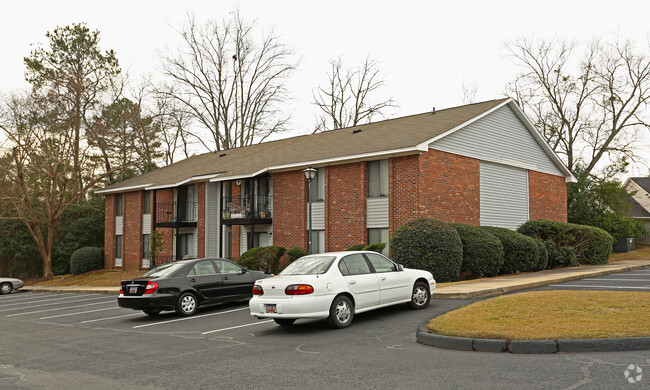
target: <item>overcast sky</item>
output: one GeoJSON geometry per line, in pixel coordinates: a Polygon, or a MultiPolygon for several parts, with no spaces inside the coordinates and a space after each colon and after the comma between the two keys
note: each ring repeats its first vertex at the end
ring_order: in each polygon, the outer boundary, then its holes
{"type": "Polygon", "coordinates": [[[349,63],[356,63],[369,54],[378,61],[387,85],[382,93],[393,97],[401,106],[389,112],[392,117],[426,112],[434,106],[439,109],[463,104],[463,84],[478,87],[477,101],[503,97],[505,84],[514,78],[518,70],[504,48],[504,42],[520,35],[548,38],[556,36],[583,41],[596,37],[609,38],[616,34],[633,39],[641,46],[648,45],[650,2],[646,1],[453,1],[292,1],[196,1],[168,0],[146,1],[39,1],[21,0],[2,3],[0,29],[0,94],[25,87],[23,58],[29,54],[31,43],[46,43],[45,32],[76,22],[86,22],[91,29],[100,30],[101,49],[114,49],[123,68],[136,76],[155,73],[159,52],[167,46],[174,47],[180,41],[174,29],[182,25],[188,12],[194,14],[198,20],[221,19],[238,6],[243,16],[274,27],[284,42],[294,47],[302,56],[302,63],[289,86],[293,106],[292,134],[307,134],[314,125],[315,108],[311,103],[313,89],[326,81],[329,60],[341,55],[349,63]]]}

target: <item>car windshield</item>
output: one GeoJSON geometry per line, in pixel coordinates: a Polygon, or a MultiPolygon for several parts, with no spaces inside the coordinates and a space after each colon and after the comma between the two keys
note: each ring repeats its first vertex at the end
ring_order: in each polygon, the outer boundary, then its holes
{"type": "Polygon", "coordinates": [[[316,275],[325,273],[329,268],[335,259],[335,256],[305,256],[295,261],[277,275],[279,276],[294,275],[316,275]]]}
{"type": "Polygon", "coordinates": [[[168,263],[154,268],[142,275],[142,277],[156,277],[167,276],[184,266],[186,264],[180,263],[168,263]]]}

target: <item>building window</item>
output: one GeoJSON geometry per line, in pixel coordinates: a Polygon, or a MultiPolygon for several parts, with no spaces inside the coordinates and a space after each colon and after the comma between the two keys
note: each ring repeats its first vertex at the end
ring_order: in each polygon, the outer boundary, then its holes
{"type": "Polygon", "coordinates": [[[123,216],[123,195],[121,192],[120,194],[116,194],[115,201],[115,215],[118,216],[123,216]]]}
{"type": "Polygon", "coordinates": [[[180,234],[178,240],[178,254],[180,259],[187,258],[191,258],[195,257],[194,252],[194,234],[180,234]]]}
{"type": "Polygon", "coordinates": [[[143,259],[150,259],[150,234],[143,234],[143,259]]]}
{"type": "Polygon", "coordinates": [[[384,160],[380,160],[368,162],[368,197],[388,197],[388,159],[384,160]]]}
{"type": "Polygon", "coordinates": [[[121,259],[122,257],[123,237],[122,235],[116,235],[115,258],[117,259],[121,259]]]}
{"type": "Polygon", "coordinates": [[[323,253],[325,252],[325,230],[311,230],[311,250],[310,254],[323,253]]]}
{"type": "Polygon", "coordinates": [[[310,187],[311,190],[310,195],[310,199],[312,202],[323,201],[325,197],[325,181],[324,168],[317,168],[317,172],[314,178],[311,182],[310,187]]]}
{"type": "Polygon", "coordinates": [[[144,201],[143,210],[143,214],[151,214],[151,191],[144,191],[144,196],[143,203],[144,201]]]}
{"type": "Polygon", "coordinates": [[[249,248],[266,247],[270,245],[269,234],[268,232],[256,232],[252,235],[251,232],[247,232],[247,239],[251,245],[249,245],[249,248]]]}
{"type": "Polygon", "coordinates": [[[381,253],[386,256],[389,256],[390,251],[389,248],[389,228],[373,228],[368,230],[368,244],[379,243],[385,243],[386,245],[384,249],[381,253]]]}
{"type": "Polygon", "coordinates": [[[224,243],[223,247],[224,251],[223,254],[225,258],[232,259],[232,226],[224,225],[223,235],[224,237],[224,243]]]}

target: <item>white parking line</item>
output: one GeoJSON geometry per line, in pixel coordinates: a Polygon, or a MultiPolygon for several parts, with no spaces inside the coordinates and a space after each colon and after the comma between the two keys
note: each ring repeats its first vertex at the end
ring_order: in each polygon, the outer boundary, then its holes
{"type": "MultiPolygon", "coordinates": [[[[107,299],[104,297],[99,297],[97,298],[81,299],[69,302],[54,302],[43,304],[29,306],[5,309],[0,310],[0,312],[10,311],[17,310],[28,309],[45,306],[50,306],[55,305],[66,304],[74,302],[79,302],[92,300],[103,299],[107,299]]],[[[110,301],[114,302],[113,300],[110,301]]],[[[70,297],[73,298],[75,297],[70,297]]]]}
{"type": "Polygon", "coordinates": [[[175,322],[193,319],[199,318],[216,315],[224,314],[243,310],[249,310],[248,306],[243,308],[236,309],[220,312],[207,314],[195,316],[180,318],[172,320],[165,321],[135,326],[133,326],[134,329],[137,328],[159,325],[175,322]]]}
{"type": "MultiPolygon", "coordinates": [[[[0,305],[0,307],[4,307],[20,305],[24,305],[34,303],[46,302],[58,300],[62,299],[66,299],[75,298],[75,296],[68,296],[64,297],[60,297],[47,299],[42,299],[33,301],[23,302],[11,303],[3,305],[0,305]]],[[[21,298],[24,299],[33,299],[34,297],[30,298],[21,298]]]]}
{"type": "Polygon", "coordinates": [[[598,278],[597,280],[616,281],[650,281],[650,279],[630,279],[606,278],[598,278]]]}
{"type": "Polygon", "coordinates": [[[87,304],[83,305],[71,306],[64,308],[60,308],[48,309],[30,312],[7,315],[7,317],[10,317],[24,315],[33,314],[52,311],[68,309],[97,305],[111,303],[109,304],[114,304],[114,302],[110,301],[106,301],[108,302],[102,302],[87,304]]]}
{"type": "Polygon", "coordinates": [[[97,322],[100,321],[114,319],[132,316],[139,315],[143,314],[141,313],[133,313],[131,314],[124,315],[109,317],[96,319],[83,321],[81,322],[82,324],[87,323],[97,322]]]}
{"type": "Polygon", "coordinates": [[[571,287],[592,288],[609,288],[630,289],[650,289],[650,287],[640,287],[618,286],[611,286],[593,285],[581,284],[577,285],[555,284],[551,284],[550,287],[571,287]]]}
{"type": "Polygon", "coordinates": [[[234,329],[251,326],[267,323],[275,321],[273,320],[268,320],[266,321],[256,322],[243,325],[236,326],[225,328],[209,331],[200,333],[203,335],[219,332],[234,329]]]}
{"type": "Polygon", "coordinates": [[[111,308],[99,309],[86,311],[71,313],[57,315],[44,317],[40,318],[40,320],[61,317],[70,316],[95,312],[109,310],[121,309],[118,307],[113,307],[111,308]]]}

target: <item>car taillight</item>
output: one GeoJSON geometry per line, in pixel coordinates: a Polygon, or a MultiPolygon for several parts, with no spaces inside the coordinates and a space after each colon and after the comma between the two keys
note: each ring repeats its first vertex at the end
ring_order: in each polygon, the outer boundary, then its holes
{"type": "Polygon", "coordinates": [[[156,291],[158,288],[159,287],[157,283],[153,282],[148,282],[144,294],[150,294],[156,291]]]}
{"type": "Polygon", "coordinates": [[[285,294],[288,295],[303,295],[310,294],[314,292],[314,288],[310,285],[302,284],[298,284],[296,285],[290,285],[285,288],[285,294]]]}
{"type": "Polygon", "coordinates": [[[120,287],[120,292],[119,292],[122,296],[124,294],[123,291],[122,287],[120,287]]]}
{"type": "Polygon", "coordinates": [[[253,295],[260,295],[260,296],[264,294],[264,292],[262,286],[258,285],[254,285],[253,288],[253,295]]]}

